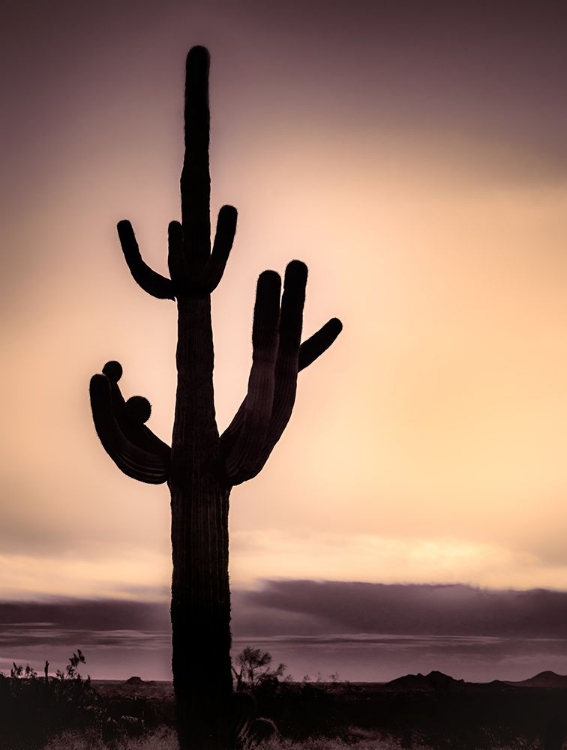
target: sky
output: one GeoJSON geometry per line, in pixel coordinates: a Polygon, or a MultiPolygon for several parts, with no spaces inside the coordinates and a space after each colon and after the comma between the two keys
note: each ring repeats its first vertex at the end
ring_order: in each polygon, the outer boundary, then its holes
{"type": "MultiPolygon", "coordinates": [[[[149,426],[164,440],[170,439],[175,394],[175,305],[148,297],[130,278],[114,228],[123,217],[132,220],[146,261],[165,274],[167,223],[179,217],[184,58],[191,45],[203,44],[211,50],[211,161],[213,210],[228,202],[239,209],[239,227],[225,276],[213,296],[216,408],[221,430],[229,423],[245,392],[251,356],[251,322],[256,278],[267,267],[281,272],[293,257],[306,261],[310,271],[305,317],[306,336],[335,315],[343,320],[344,331],[328,353],[301,375],[296,406],[289,426],[261,475],[231,493],[230,564],[234,623],[246,621],[247,597],[289,582],[326,582],[345,596],[349,584],[416,585],[425,597],[444,590],[468,613],[472,605],[460,591],[517,592],[567,590],[567,465],[565,454],[567,355],[567,100],[565,90],[567,10],[557,2],[370,2],[265,3],[260,0],[123,0],[28,2],[3,0],[0,78],[4,115],[0,123],[1,338],[4,387],[0,513],[0,610],[16,602],[166,606],[171,567],[168,488],[143,485],[121,474],[99,445],[89,414],[88,381],[111,358],[124,364],[123,393],[147,395],[154,407],[149,426]]],[[[381,633],[379,618],[366,626],[354,619],[354,633],[381,633]]],[[[14,645],[0,651],[0,670],[12,660],[14,645]]],[[[284,624],[297,617],[288,602],[278,616],[284,624]]],[[[275,637],[265,610],[263,635],[275,637]]]]}

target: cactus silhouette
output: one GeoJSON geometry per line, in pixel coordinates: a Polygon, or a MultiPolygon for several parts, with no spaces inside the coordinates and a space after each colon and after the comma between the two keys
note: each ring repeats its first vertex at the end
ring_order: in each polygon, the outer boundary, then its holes
{"type": "Polygon", "coordinates": [[[230,488],[259,474],[290,419],[295,399],[298,372],[316,360],[334,341],[343,326],[334,318],[302,344],[301,339],[307,268],[301,261],[292,261],[286,268],[282,294],[280,276],[274,271],[264,271],[258,279],[252,330],[253,355],[247,393],[228,429],[220,436],[216,425],[213,386],[213,344],[210,297],[223,275],[236,232],[237,212],[232,206],[223,206],[219,212],[214,240],[211,247],[208,96],[209,52],[201,46],[190,49],[186,64],[185,114],[185,154],[181,177],[181,222],[169,223],[168,261],[170,278],[157,274],[143,260],[130,222],[120,221],[118,232],[127,265],[136,282],[152,296],[178,302],[177,385],[175,413],[171,449],[146,426],[152,408],[145,397],[123,398],[119,385],[123,367],[112,360],[89,383],[94,426],[105,450],[124,473],[142,482],[158,484],[167,482],[171,493],[172,585],[172,666],[180,747],[198,750],[224,750],[235,745],[231,726],[232,702],[230,611],[228,564],[228,517],[230,488]]]}

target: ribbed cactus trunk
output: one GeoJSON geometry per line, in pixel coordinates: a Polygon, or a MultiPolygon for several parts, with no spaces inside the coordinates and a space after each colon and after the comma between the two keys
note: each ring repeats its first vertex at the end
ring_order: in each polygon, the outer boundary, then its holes
{"type": "Polygon", "coordinates": [[[218,430],[215,419],[213,395],[213,348],[211,324],[210,297],[179,300],[177,362],[178,380],[169,483],[171,494],[172,525],[171,530],[173,567],[171,612],[173,657],[172,661],[178,730],[181,748],[225,750],[229,744],[229,701],[232,689],[230,653],[230,603],[228,561],[228,506],[230,486],[221,480],[218,430]]]}
{"type": "Polygon", "coordinates": [[[173,655],[172,665],[180,750],[243,750],[247,731],[259,739],[252,720],[253,704],[244,695],[232,695],[228,537],[229,494],[232,487],[256,476],[265,464],[288,423],[294,405],[298,373],[320,356],[333,342],[343,326],[334,318],[302,344],[301,337],[307,266],[294,260],[286,268],[282,294],[280,275],[272,271],[263,271],[258,280],[252,330],[252,363],[247,394],[228,428],[219,436],[215,416],[213,384],[214,353],[211,320],[211,295],[223,276],[236,230],[237,212],[230,206],[221,207],[211,247],[209,154],[208,51],[198,46],[188,52],[185,100],[185,155],[181,178],[181,221],[169,224],[169,279],[155,272],[143,260],[130,222],[121,220],[117,229],[126,261],[134,279],[150,296],[178,301],[177,387],[176,404],[171,449],[146,426],[152,410],[146,398],[137,396],[124,400],[119,385],[123,367],[116,361],[107,362],[101,374],[94,375],[89,386],[94,425],[105,450],[124,473],[140,481],[153,484],[168,483],[171,494],[173,576],[171,610],[173,655]]]}

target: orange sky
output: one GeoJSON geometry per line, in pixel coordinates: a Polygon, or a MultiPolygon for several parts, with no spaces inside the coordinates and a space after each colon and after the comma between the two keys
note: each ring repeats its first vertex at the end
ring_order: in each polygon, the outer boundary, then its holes
{"type": "Polygon", "coordinates": [[[190,45],[204,43],[211,51],[213,207],[232,202],[239,210],[239,230],[223,282],[213,297],[218,421],[224,428],[244,394],[251,353],[250,336],[255,278],[267,267],[282,272],[288,259],[301,258],[310,268],[305,323],[307,336],[333,315],[346,327],[332,350],[301,376],[295,412],[280,444],[259,478],[233,490],[231,513],[231,580],[236,585],[277,577],[394,582],[459,582],[498,587],[567,587],[567,463],[564,458],[567,441],[567,163],[563,17],[534,22],[525,3],[516,3],[511,17],[453,17],[444,5],[426,25],[416,3],[386,15],[372,3],[360,3],[344,18],[332,11],[317,25],[320,2],[309,0],[302,11],[257,2],[196,4],[127,2],[114,14],[108,2],[89,15],[65,0],[56,2],[47,31],[41,13],[31,22],[14,5],[2,71],[10,112],[3,144],[4,181],[2,202],[4,395],[3,493],[0,508],[1,598],[53,595],[153,597],[170,579],[168,489],[144,486],[122,475],[104,453],[91,426],[87,381],[110,358],[124,363],[124,395],[145,394],[153,403],[152,429],[165,440],[171,435],[175,378],[175,305],[147,297],[129,277],[114,229],[118,219],[132,219],[146,260],[165,273],[167,222],[179,216],[178,183],[181,160],[183,60],[190,45]]]}

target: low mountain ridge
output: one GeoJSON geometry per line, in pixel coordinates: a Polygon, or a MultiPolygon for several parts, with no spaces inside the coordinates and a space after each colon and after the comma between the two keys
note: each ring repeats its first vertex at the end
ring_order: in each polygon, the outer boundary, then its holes
{"type": "Polygon", "coordinates": [[[567,675],[560,675],[550,670],[546,670],[530,678],[520,681],[513,682],[507,681],[507,684],[518,686],[548,688],[567,688],[567,675]]]}
{"type": "Polygon", "coordinates": [[[550,670],[546,670],[526,679],[518,681],[496,679],[487,683],[476,683],[466,682],[462,679],[457,679],[438,671],[433,671],[425,675],[421,673],[405,675],[383,684],[383,688],[407,691],[447,691],[462,690],[467,686],[499,688],[503,689],[514,688],[567,689],[567,675],[560,675],[550,670]]]}

